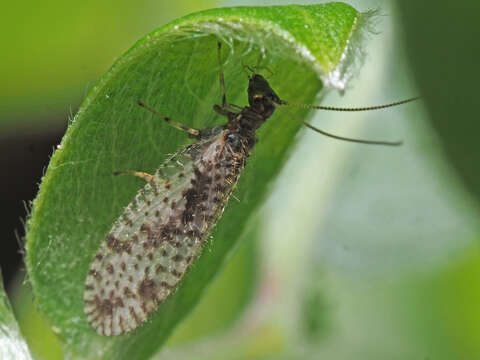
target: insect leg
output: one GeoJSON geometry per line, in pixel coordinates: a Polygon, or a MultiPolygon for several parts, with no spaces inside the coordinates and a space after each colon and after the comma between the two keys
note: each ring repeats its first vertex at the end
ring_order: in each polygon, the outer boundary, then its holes
{"type": "Polygon", "coordinates": [[[131,171],[116,171],[115,170],[114,175],[122,175],[124,174],[133,175],[143,179],[147,182],[154,188],[156,188],[157,184],[157,179],[156,177],[145,172],[131,171]]]}
{"type": "Polygon", "coordinates": [[[221,42],[218,42],[218,51],[219,71],[219,80],[222,97],[222,108],[226,108],[227,104],[226,93],[224,76],[222,63],[221,54],[221,49],[222,45],[221,42]]]}
{"type": "Polygon", "coordinates": [[[221,115],[229,117],[227,116],[229,116],[231,112],[224,107],[222,107],[218,105],[214,105],[213,108],[214,111],[221,115]]]}
{"type": "Polygon", "coordinates": [[[200,131],[196,129],[191,128],[173,120],[168,117],[162,115],[152,108],[148,106],[139,100],[138,105],[153,113],[155,115],[161,118],[170,125],[182,131],[184,131],[188,133],[191,137],[199,137],[200,133],[200,131]]]}

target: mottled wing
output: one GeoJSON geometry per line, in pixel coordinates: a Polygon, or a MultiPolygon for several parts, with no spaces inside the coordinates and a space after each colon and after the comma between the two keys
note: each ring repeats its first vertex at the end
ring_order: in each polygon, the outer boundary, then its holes
{"type": "Polygon", "coordinates": [[[210,138],[188,147],[177,154],[157,171],[152,184],[148,183],[137,195],[114,225],[99,249],[91,264],[87,277],[84,295],[85,311],[88,321],[97,333],[108,336],[117,335],[131,331],[147,320],[160,303],[172,293],[194,259],[199,253],[203,243],[221,214],[245,161],[244,153],[235,153],[225,141],[225,132],[221,131],[210,138]]]}

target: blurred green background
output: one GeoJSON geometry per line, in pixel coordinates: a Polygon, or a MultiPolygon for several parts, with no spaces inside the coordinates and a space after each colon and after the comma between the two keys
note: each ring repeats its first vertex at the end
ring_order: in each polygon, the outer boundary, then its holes
{"type": "MultiPolygon", "coordinates": [[[[480,227],[478,203],[479,183],[477,135],[480,131],[476,106],[480,28],[474,17],[480,7],[474,0],[456,4],[395,1],[348,1],[359,10],[381,9],[375,25],[376,34],[367,38],[365,63],[343,96],[333,92],[324,97],[324,104],[343,106],[364,106],[386,103],[421,94],[423,101],[383,111],[351,114],[318,112],[312,122],[328,131],[345,136],[378,139],[405,140],[401,148],[371,147],[335,141],[306,130],[261,214],[263,219],[247,235],[244,244],[226,270],[221,274],[190,318],[177,329],[169,345],[159,354],[159,358],[192,359],[241,359],[252,358],[294,359],[480,359],[480,227]],[[229,308],[220,300],[227,295],[239,300],[229,308]],[[205,324],[215,314],[218,324],[205,324]]],[[[13,262],[16,251],[15,229],[21,236],[22,226],[18,218],[25,215],[22,202],[31,200],[50,155],[83,98],[112,63],[140,37],[168,21],[190,12],[216,6],[259,5],[259,1],[185,1],[169,2],[144,0],[139,2],[23,2],[6,6],[2,25],[4,55],[1,59],[0,145],[3,216],[2,270],[9,283],[9,292],[23,331],[37,358],[54,359],[62,356],[53,334],[46,336],[45,323],[33,310],[28,287],[20,285],[25,274],[13,275],[24,267],[13,262]]],[[[262,1],[262,5],[288,3],[281,1],[262,1]]]]}

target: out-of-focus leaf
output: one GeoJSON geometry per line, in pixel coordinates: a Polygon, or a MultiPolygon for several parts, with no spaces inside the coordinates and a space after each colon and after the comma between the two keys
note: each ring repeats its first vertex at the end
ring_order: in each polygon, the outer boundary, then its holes
{"type": "Polygon", "coordinates": [[[0,89],[0,128],[2,132],[11,131],[25,124],[40,126],[43,121],[51,126],[52,121],[66,121],[63,116],[72,106],[76,107],[78,102],[94,84],[93,81],[109,67],[113,59],[141,35],[151,31],[157,24],[164,23],[184,14],[187,10],[196,11],[212,7],[216,1],[208,0],[179,0],[171,2],[148,0],[133,1],[128,0],[74,1],[50,0],[46,2],[28,1],[12,1],[3,3],[0,31],[3,35],[2,40],[3,55],[0,59],[0,78],[2,82],[0,89]]]}
{"type": "Polygon", "coordinates": [[[452,164],[458,171],[468,189],[480,201],[480,148],[478,138],[480,131],[480,123],[478,119],[478,85],[480,81],[480,69],[478,62],[480,51],[478,44],[480,29],[478,18],[480,11],[480,2],[473,0],[462,1],[454,4],[449,2],[437,2],[433,5],[422,1],[397,1],[400,12],[406,43],[412,69],[428,110],[430,119],[441,139],[445,150],[452,164]]]}
{"type": "Polygon", "coordinates": [[[23,360],[32,359],[25,341],[20,333],[15,317],[13,313],[8,299],[3,287],[3,281],[0,274],[0,359],[5,360],[23,360]]]}

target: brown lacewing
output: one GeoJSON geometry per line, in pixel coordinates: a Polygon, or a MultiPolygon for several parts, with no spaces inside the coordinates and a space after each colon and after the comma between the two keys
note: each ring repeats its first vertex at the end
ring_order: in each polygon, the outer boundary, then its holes
{"type": "MultiPolygon", "coordinates": [[[[160,114],[139,101],[140,106],[164,119],[168,124],[186,132],[197,141],[176,153],[152,175],[135,171],[122,171],[115,174],[130,174],[144,179],[146,183],[116,221],[91,262],[86,280],[84,295],[84,309],[89,323],[97,333],[107,336],[118,335],[130,332],[145,322],[165,299],[174,292],[179,282],[201,251],[202,247],[221,215],[256,142],[256,130],[271,117],[275,110],[285,104],[323,110],[352,111],[373,110],[401,104],[414,100],[410,99],[390,104],[363,108],[338,108],[290,104],[283,100],[274,92],[265,78],[255,72],[256,68],[249,68],[248,106],[242,107],[227,103],[221,57],[221,43],[218,43],[218,54],[220,67],[219,79],[222,96],[222,106],[216,105],[212,109],[229,119],[225,125],[200,130],[192,129],[160,114]]],[[[374,141],[346,138],[328,133],[313,127],[289,113],[294,118],[313,130],[333,138],[368,144],[399,145],[399,142],[374,141]]]]}

